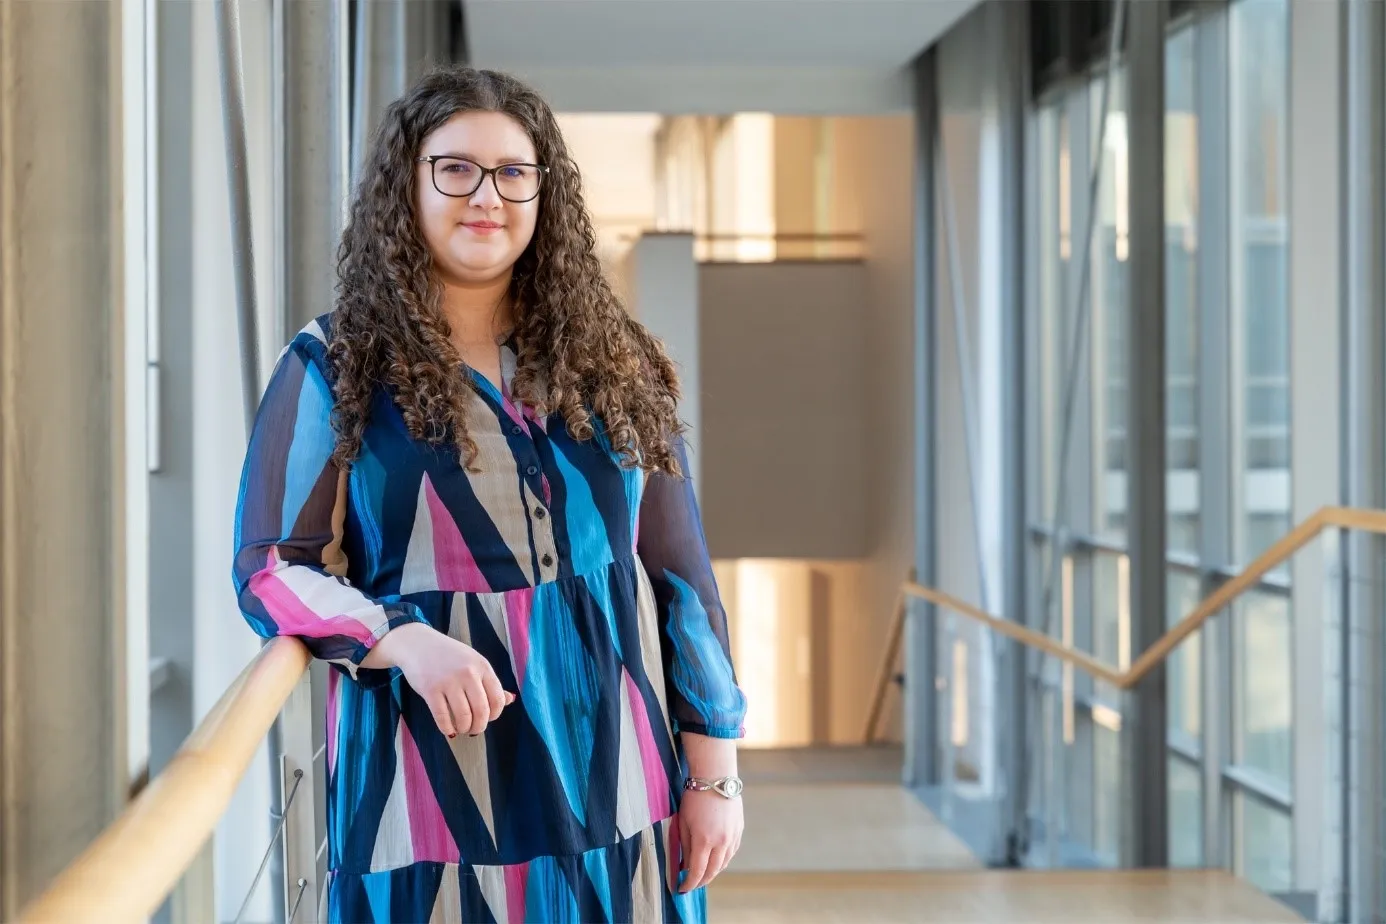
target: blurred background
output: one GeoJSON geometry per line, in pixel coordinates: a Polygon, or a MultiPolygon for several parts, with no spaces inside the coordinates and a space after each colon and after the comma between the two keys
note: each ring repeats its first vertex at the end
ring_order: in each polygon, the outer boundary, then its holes
{"type": "Polygon", "coordinates": [[[332,302],[335,243],[363,152],[381,111],[431,65],[458,62],[516,73],[551,101],[581,172],[603,262],[632,313],[663,339],[682,372],[697,488],[749,709],[742,757],[748,829],[741,856],[711,890],[713,921],[1386,921],[1386,553],[1386,5],[1378,0],[0,0],[0,918],[15,919],[32,900],[105,901],[109,919],[316,921],[323,874],[322,671],[270,659],[239,616],[227,570],[247,418],[282,346],[332,302]]]}

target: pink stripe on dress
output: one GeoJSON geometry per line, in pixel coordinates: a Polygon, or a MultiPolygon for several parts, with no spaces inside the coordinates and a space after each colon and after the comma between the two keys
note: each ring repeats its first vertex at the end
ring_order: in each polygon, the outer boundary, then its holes
{"type": "Polygon", "coordinates": [[[529,875],[529,862],[504,866],[507,900],[508,924],[526,924],[526,901],[527,883],[529,875]]]}
{"type": "Polygon", "coordinates": [[[438,496],[429,478],[426,474],[422,480],[430,514],[435,560],[435,573],[440,590],[480,593],[490,592],[490,588],[448,509],[438,496]]]}
{"type": "Polygon", "coordinates": [[[417,746],[406,723],[401,720],[401,754],[403,761],[404,781],[414,861],[432,861],[448,863],[460,863],[459,849],[443,815],[417,746]]]}
{"type": "Polygon", "coordinates": [[[524,588],[505,594],[505,608],[513,667],[519,689],[523,691],[530,651],[529,629],[532,615],[533,595],[533,588],[524,588]]]}
{"type": "Polygon", "coordinates": [[[663,819],[670,814],[668,784],[644,699],[630,674],[623,669],[622,673],[627,687],[632,716],[642,761],[651,822],[663,819]]]}
{"type": "MultiPolygon", "coordinates": [[[[341,614],[321,615],[310,608],[284,581],[277,572],[281,566],[276,552],[272,548],[266,567],[249,578],[249,587],[274,620],[281,635],[298,635],[321,638],[337,635],[347,636],[363,644],[370,642],[374,637],[370,627],[353,617],[341,614]]],[[[323,580],[336,582],[334,578],[323,576],[323,580]]]]}

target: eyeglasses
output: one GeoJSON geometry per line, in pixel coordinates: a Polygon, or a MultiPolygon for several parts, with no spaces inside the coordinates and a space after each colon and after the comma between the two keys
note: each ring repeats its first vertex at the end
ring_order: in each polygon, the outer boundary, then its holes
{"type": "Polygon", "coordinates": [[[463,158],[446,155],[433,155],[416,158],[419,163],[428,162],[431,166],[433,185],[438,192],[446,196],[464,198],[475,194],[487,176],[491,176],[498,195],[508,201],[518,203],[530,201],[538,195],[543,178],[548,172],[548,167],[535,164],[513,163],[487,168],[463,158]]]}

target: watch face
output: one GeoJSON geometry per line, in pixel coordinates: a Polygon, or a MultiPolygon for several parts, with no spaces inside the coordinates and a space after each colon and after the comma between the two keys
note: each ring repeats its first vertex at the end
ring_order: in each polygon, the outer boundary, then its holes
{"type": "Polygon", "coordinates": [[[723,781],[722,790],[725,795],[730,798],[740,795],[743,789],[743,784],[741,779],[732,777],[723,781]]]}

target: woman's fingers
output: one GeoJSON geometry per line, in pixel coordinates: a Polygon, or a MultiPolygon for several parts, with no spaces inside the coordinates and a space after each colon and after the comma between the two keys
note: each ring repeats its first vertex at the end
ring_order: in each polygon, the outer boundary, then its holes
{"type": "Polygon", "coordinates": [[[444,694],[449,709],[453,718],[453,733],[448,737],[454,737],[458,734],[468,733],[473,723],[473,712],[468,698],[463,688],[458,685],[445,689],[444,694]]]}
{"type": "Polygon", "coordinates": [[[463,730],[473,736],[480,735],[485,729],[490,720],[491,709],[490,702],[479,672],[470,674],[463,679],[462,688],[469,704],[471,715],[471,720],[463,730]]]}
{"type": "Polygon", "coordinates": [[[692,849],[686,860],[686,877],[679,891],[690,892],[701,886],[708,869],[711,850],[710,846],[706,841],[695,840],[692,845],[692,849]]]}
{"type": "Polygon", "coordinates": [[[729,852],[725,846],[720,847],[714,846],[709,849],[708,861],[704,877],[700,885],[704,887],[708,885],[721,873],[729,859],[729,852]]]}
{"type": "Polygon", "coordinates": [[[487,670],[482,678],[483,686],[487,698],[489,709],[489,720],[493,722],[499,719],[503,709],[508,703],[508,698],[493,670],[487,670]]]}
{"type": "Polygon", "coordinates": [[[447,700],[442,693],[438,692],[425,700],[440,731],[449,738],[455,737],[457,732],[447,700]]]}

